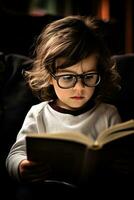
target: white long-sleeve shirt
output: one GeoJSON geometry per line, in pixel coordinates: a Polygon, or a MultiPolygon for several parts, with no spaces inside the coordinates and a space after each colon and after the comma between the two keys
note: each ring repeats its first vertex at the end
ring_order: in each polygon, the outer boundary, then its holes
{"type": "Polygon", "coordinates": [[[63,109],[57,109],[50,104],[50,102],[46,101],[32,107],[27,114],[21,129],[20,130],[17,136],[16,141],[13,145],[7,157],[6,162],[6,166],[8,171],[11,176],[19,180],[18,168],[19,164],[23,159],[27,159],[26,148],[25,138],[26,134],[24,133],[35,133],[50,134],[58,132],[81,132],[86,135],[88,136],[90,134],[91,137],[95,138],[105,129],[111,126],[120,122],[121,122],[121,119],[116,108],[112,105],[104,103],[99,104],[98,106],[94,106],[88,110],[87,111],[75,112],[67,112],[67,110],[63,109]]]}

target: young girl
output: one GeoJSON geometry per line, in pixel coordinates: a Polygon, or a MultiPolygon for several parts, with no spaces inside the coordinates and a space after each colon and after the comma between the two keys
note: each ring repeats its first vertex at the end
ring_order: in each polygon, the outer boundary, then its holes
{"type": "Polygon", "coordinates": [[[97,138],[101,131],[121,121],[120,117],[116,108],[112,105],[104,103],[107,98],[111,96],[112,90],[118,87],[118,74],[116,71],[114,63],[111,61],[109,53],[105,46],[101,35],[94,19],[89,17],[69,16],[56,21],[48,25],[42,32],[38,39],[36,50],[36,54],[32,69],[26,72],[26,77],[33,92],[37,94],[42,101],[41,103],[32,107],[25,118],[23,125],[19,132],[15,143],[12,147],[6,160],[6,164],[9,174],[20,181],[25,182],[40,182],[49,178],[49,168],[39,163],[35,163],[27,160],[25,141],[25,133],[41,133],[43,134],[59,132],[81,132],[87,136],[91,133],[90,137],[97,138]]]}

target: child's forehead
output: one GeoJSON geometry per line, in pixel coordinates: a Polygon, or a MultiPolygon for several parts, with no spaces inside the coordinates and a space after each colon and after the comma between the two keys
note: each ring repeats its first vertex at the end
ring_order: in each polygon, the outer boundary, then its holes
{"type": "Polygon", "coordinates": [[[56,69],[57,67],[62,65],[66,62],[67,58],[63,57],[59,57],[61,58],[57,58],[56,61],[56,69]]]}
{"type": "Polygon", "coordinates": [[[71,61],[70,61],[66,58],[63,57],[57,58],[56,63],[56,68],[59,69],[72,68],[76,68],[80,66],[83,68],[86,68],[84,67],[89,68],[87,67],[92,68],[96,68],[96,67],[98,63],[98,56],[97,54],[93,54],[91,55],[90,55],[87,57],[77,62],[73,62],[73,64],[71,64],[71,61]],[[66,64],[69,63],[70,63],[70,65],[66,64]],[[65,67],[60,67],[63,66],[65,67]]]}

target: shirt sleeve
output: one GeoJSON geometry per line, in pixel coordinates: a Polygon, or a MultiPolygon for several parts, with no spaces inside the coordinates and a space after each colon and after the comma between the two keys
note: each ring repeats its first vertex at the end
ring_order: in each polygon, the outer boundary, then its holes
{"type": "Polygon", "coordinates": [[[33,106],[29,111],[26,116],[23,124],[21,129],[20,130],[18,134],[15,142],[12,146],[6,159],[6,165],[9,175],[13,178],[19,180],[19,175],[18,168],[19,164],[22,160],[27,159],[26,150],[26,144],[25,139],[26,133],[36,133],[38,131],[37,126],[37,120],[33,112],[33,106]]]}

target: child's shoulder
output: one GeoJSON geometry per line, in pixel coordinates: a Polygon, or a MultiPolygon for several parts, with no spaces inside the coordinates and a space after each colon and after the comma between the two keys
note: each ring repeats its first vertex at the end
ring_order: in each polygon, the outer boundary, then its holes
{"type": "Polygon", "coordinates": [[[48,105],[49,105],[49,101],[45,101],[40,103],[39,103],[32,106],[30,110],[31,110],[31,112],[39,113],[40,112],[48,105]]]}
{"type": "Polygon", "coordinates": [[[98,107],[102,110],[108,110],[113,111],[117,111],[117,109],[115,105],[107,103],[100,103],[98,107]]]}

